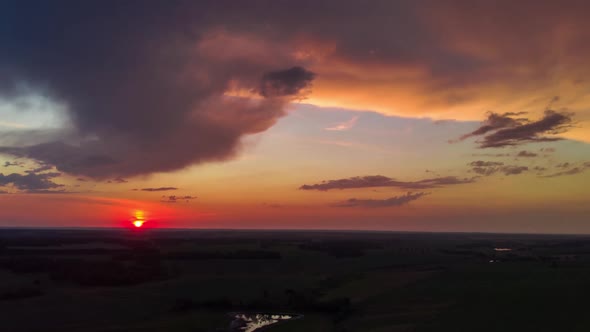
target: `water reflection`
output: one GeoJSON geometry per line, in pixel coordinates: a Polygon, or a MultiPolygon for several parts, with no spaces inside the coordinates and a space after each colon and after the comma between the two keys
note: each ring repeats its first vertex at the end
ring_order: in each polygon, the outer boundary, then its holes
{"type": "Polygon", "coordinates": [[[300,316],[285,314],[252,313],[250,314],[242,313],[236,313],[232,314],[233,318],[234,318],[230,326],[231,331],[237,331],[252,332],[262,328],[279,322],[294,319],[302,317],[300,316]]]}

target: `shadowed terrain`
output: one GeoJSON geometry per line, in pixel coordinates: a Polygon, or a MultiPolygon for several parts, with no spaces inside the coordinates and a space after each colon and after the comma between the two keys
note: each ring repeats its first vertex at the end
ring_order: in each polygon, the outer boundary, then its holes
{"type": "Polygon", "coordinates": [[[584,305],[590,292],[590,238],[580,236],[516,235],[451,233],[441,234],[415,233],[271,231],[105,230],[43,230],[5,229],[0,232],[0,308],[3,330],[16,332],[81,331],[103,332],[130,331],[229,331],[233,313],[284,313],[303,317],[266,327],[268,331],[523,331],[588,331],[590,324],[584,305]]]}

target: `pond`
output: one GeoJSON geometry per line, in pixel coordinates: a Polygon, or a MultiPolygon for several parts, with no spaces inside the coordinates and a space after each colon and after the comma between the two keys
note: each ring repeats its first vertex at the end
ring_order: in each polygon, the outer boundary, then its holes
{"type": "Polygon", "coordinates": [[[289,321],[287,320],[299,319],[303,317],[303,315],[288,314],[282,313],[229,313],[233,319],[230,325],[230,330],[232,331],[253,332],[274,324],[289,321]]]}

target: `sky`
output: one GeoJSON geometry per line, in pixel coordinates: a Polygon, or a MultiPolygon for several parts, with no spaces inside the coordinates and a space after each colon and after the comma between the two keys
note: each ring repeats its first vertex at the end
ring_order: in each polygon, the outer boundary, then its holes
{"type": "Polygon", "coordinates": [[[140,218],[145,228],[320,229],[471,232],[590,233],[590,22],[586,18],[590,5],[584,1],[174,1],[7,1],[0,4],[0,227],[129,227],[140,218]]]}

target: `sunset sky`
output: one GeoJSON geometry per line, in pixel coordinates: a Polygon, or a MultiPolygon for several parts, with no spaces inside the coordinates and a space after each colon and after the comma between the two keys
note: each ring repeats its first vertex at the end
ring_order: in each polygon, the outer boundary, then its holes
{"type": "Polygon", "coordinates": [[[590,233],[590,4],[582,1],[157,1],[22,1],[0,3],[0,227],[128,227],[137,210],[145,213],[145,227],[321,229],[562,233],[590,233]]]}

